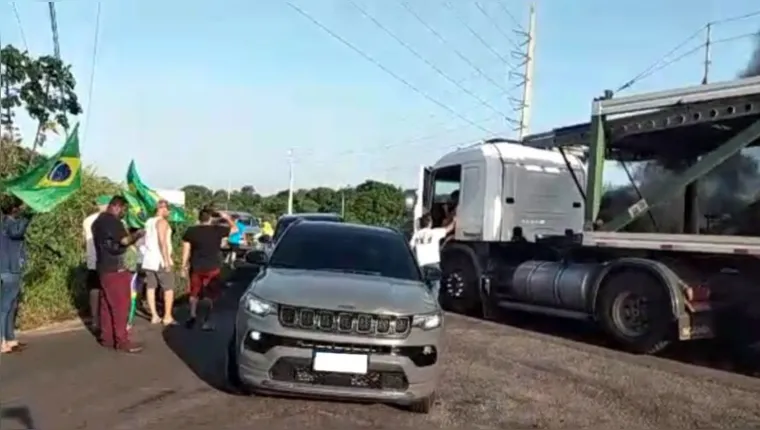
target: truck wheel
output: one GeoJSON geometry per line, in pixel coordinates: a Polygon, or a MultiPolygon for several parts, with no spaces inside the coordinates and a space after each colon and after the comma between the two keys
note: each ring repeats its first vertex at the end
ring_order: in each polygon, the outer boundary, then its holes
{"type": "Polygon", "coordinates": [[[638,270],[627,270],[613,274],[603,283],[599,292],[596,310],[597,317],[603,328],[628,351],[640,354],[653,354],[665,348],[670,342],[673,331],[673,321],[670,298],[661,282],[648,273],[638,270]]]}
{"type": "Polygon", "coordinates": [[[440,300],[443,307],[447,310],[462,314],[468,315],[477,314],[481,308],[479,287],[478,283],[479,275],[471,262],[466,256],[459,252],[445,253],[441,264],[443,273],[442,275],[440,293],[440,300]]]}

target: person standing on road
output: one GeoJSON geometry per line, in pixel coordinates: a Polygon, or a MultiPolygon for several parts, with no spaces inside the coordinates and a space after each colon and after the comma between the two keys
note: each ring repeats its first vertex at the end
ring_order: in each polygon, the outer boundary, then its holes
{"type": "Polygon", "coordinates": [[[98,197],[95,202],[99,210],[86,217],[82,224],[85,243],[87,276],[86,274],[86,284],[89,294],[89,307],[91,319],[90,324],[91,329],[95,331],[99,331],[99,301],[100,281],[97,274],[96,265],[96,252],[92,234],[92,226],[95,220],[101,213],[105,211],[112,197],[104,195],[98,197]]]}
{"type": "Polygon", "coordinates": [[[93,240],[96,251],[96,267],[101,285],[101,290],[99,311],[100,319],[100,342],[102,346],[115,349],[122,352],[135,353],[142,351],[142,347],[130,340],[127,328],[131,301],[131,285],[132,273],[125,268],[124,255],[128,248],[138,241],[144,234],[144,230],[138,230],[131,234],[127,232],[126,228],[122,220],[128,206],[127,200],[122,196],[114,196],[105,211],[99,215],[92,225],[93,240]]]}
{"type": "MultiPolygon", "coordinates": [[[[410,241],[410,246],[414,252],[418,263],[423,271],[430,269],[440,270],[440,249],[441,243],[453,229],[455,224],[453,221],[443,227],[435,228],[432,227],[432,218],[430,214],[426,213],[419,220],[420,229],[416,231],[410,241]]],[[[440,286],[436,285],[432,291],[434,296],[437,298],[440,286]]]]}
{"type": "Polygon", "coordinates": [[[244,244],[244,239],[243,233],[245,228],[245,224],[242,221],[238,215],[232,215],[231,217],[238,229],[234,232],[231,232],[227,239],[229,251],[227,263],[230,264],[234,263],[240,249],[244,244]]]}
{"type": "Polygon", "coordinates": [[[149,310],[151,314],[151,324],[157,324],[162,323],[167,326],[176,324],[173,315],[173,308],[175,281],[173,271],[172,248],[171,238],[172,230],[168,220],[170,209],[168,201],[164,200],[158,200],[156,215],[146,221],[143,253],[142,268],[145,273],[146,287],[146,296],[149,310]],[[160,287],[163,292],[164,302],[164,314],[162,318],[158,315],[156,303],[156,291],[160,287]]]}
{"type": "Polygon", "coordinates": [[[0,353],[10,353],[22,350],[26,346],[15,338],[15,320],[18,307],[18,300],[21,289],[21,283],[26,261],[25,236],[30,218],[23,215],[24,205],[16,196],[11,196],[10,201],[2,209],[0,216],[0,353]]]}
{"type": "Polygon", "coordinates": [[[201,298],[208,299],[208,311],[205,316],[202,326],[202,330],[213,330],[213,326],[209,320],[213,307],[213,302],[218,296],[221,288],[220,283],[221,268],[223,259],[220,244],[222,239],[237,232],[237,226],[230,216],[224,212],[217,212],[209,208],[202,208],[199,213],[199,223],[188,228],[183,236],[182,265],[182,272],[184,277],[189,279],[189,293],[190,317],[185,324],[187,328],[192,328],[196,325],[198,303],[201,298]],[[227,225],[218,224],[213,221],[216,216],[221,217],[227,225]]]}

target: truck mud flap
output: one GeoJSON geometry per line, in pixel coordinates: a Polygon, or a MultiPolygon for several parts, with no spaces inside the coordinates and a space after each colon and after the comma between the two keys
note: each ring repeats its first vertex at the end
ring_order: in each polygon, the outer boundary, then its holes
{"type": "Polygon", "coordinates": [[[700,312],[685,312],[680,315],[678,319],[679,335],[679,340],[685,341],[686,340],[709,339],[716,337],[716,331],[714,313],[708,310],[700,312]]]}

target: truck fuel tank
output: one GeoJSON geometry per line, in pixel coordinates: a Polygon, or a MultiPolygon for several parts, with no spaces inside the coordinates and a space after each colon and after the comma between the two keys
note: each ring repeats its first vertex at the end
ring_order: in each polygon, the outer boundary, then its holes
{"type": "Polygon", "coordinates": [[[512,299],[517,301],[560,309],[584,312],[588,311],[589,296],[592,290],[592,286],[601,265],[592,263],[564,263],[552,261],[541,261],[531,260],[521,264],[513,271],[510,293],[512,299]]]}

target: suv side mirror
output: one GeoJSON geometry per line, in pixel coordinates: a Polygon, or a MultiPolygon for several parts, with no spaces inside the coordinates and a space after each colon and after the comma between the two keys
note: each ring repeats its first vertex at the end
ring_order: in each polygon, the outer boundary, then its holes
{"type": "Polygon", "coordinates": [[[245,260],[248,264],[257,265],[265,265],[269,259],[267,255],[264,251],[256,250],[252,250],[245,254],[245,260]]]}
{"type": "Polygon", "coordinates": [[[263,234],[258,237],[258,242],[262,244],[268,244],[272,242],[272,240],[271,236],[264,234],[263,234]]]}

